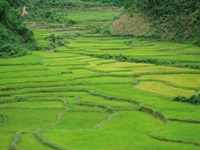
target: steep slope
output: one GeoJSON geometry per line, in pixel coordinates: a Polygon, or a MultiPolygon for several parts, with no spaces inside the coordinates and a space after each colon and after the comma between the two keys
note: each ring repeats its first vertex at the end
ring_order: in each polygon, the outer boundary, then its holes
{"type": "Polygon", "coordinates": [[[136,1],[130,0],[130,3],[126,6],[129,10],[131,12],[141,12],[147,16],[148,16],[149,20],[151,23],[151,34],[160,39],[167,40],[171,40],[185,43],[189,43],[193,44],[198,45],[200,46],[200,14],[200,1],[174,0],[163,1],[157,0],[144,0],[136,1]]]}
{"type": "Polygon", "coordinates": [[[140,14],[134,14],[130,15],[128,14],[124,14],[118,18],[120,19],[115,20],[110,28],[111,33],[115,35],[122,34],[127,34],[142,35],[148,33],[150,29],[150,27],[145,18],[140,14]]]}

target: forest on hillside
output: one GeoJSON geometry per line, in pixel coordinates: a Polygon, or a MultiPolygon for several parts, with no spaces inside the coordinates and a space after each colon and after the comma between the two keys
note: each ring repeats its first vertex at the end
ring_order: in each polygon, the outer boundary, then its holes
{"type": "Polygon", "coordinates": [[[160,0],[128,0],[130,1],[126,4],[126,8],[128,8],[130,12],[134,12],[135,10],[140,11],[146,14],[149,18],[152,23],[152,25],[154,29],[153,33],[156,37],[161,38],[165,40],[170,40],[177,41],[185,43],[191,43],[200,46],[200,1],[198,0],[189,1],[187,0],[166,0],[168,1],[160,0]]]}
{"type": "Polygon", "coordinates": [[[27,28],[23,22],[23,18],[21,15],[21,11],[17,8],[21,5],[18,5],[17,0],[15,3],[8,0],[0,0],[0,47],[0,57],[8,57],[12,56],[12,57],[24,55],[27,53],[27,49],[33,49],[35,48],[34,44],[34,40],[33,33],[27,28]]]}
{"type": "Polygon", "coordinates": [[[69,19],[65,16],[59,13],[56,13],[56,9],[77,8],[84,8],[107,7],[124,7],[124,13],[128,12],[131,13],[139,12],[149,17],[148,18],[149,22],[151,22],[151,29],[150,34],[155,38],[159,39],[176,41],[186,43],[190,43],[196,45],[200,45],[200,14],[200,1],[196,0],[192,1],[182,0],[166,0],[168,1],[160,0],[127,0],[123,1],[119,0],[82,0],[78,1],[54,0],[39,0],[35,1],[17,0],[0,0],[0,45],[2,45],[0,48],[0,57],[20,56],[26,54],[27,49],[35,49],[34,38],[32,32],[25,26],[24,21],[48,22],[53,23],[62,23],[67,26],[71,26],[77,23],[73,19],[69,19]],[[25,18],[21,16],[23,5],[27,6],[29,15],[25,18]]]}

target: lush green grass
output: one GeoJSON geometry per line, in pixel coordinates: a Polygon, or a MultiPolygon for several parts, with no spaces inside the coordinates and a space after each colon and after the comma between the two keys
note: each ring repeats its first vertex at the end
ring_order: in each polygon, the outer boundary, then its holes
{"type": "Polygon", "coordinates": [[[162,130],[153,134],[153,135],[157,136],[161,138],[171,139],[172,140],[179,140],[187,142],[198,143],[200,142],[199,135],[200,129],[198,124],[181,123],[177,122],[172,122],[162,130]],[[178,131],[177,129],[178,127],[178,131]]]}
{"type": "MultiPolygon", "coordinates": [[[[187,140],[187,133],[182,137],[177,137],[169,132],[171,131],[171,123],[165,129],[165,125],[156,116],[139,111],[141,106],[147,107],[164,115],[167,119],[196,122],[200,121],[199,114],[199,106],[172,101],[173,97],[179,95],[189,96],[195,94],[195,90],[199,87],[198,79],[200,70],[184,68],[178,68],[166,66],[158,66],[153,64],[141,63],[118,62],[114,60],[106,60],[80,55],[80,51],[75,49],[70,53],[67,48],[58,53],[40,52],[34,52],[28,59],[24,57],[5,60],[12,65],[6,66],[2,66],[0,85],[1,93],[0,102],[8,102],[0,104],[1,109],[0,114],[7,116],[9,120],[0,126],[0,131],[3,133],[7,131],[18,132],[28,132],[32,134],[23,134],[17,144],[21,148],[28,148],[35,144],[35,148],[40,149],[46,148],[32,135],[35,130],[49,127],[47,131],[43,132],[44,136],[55,143],[67,148],[73,148],[78,149],[81,144],[81,149],[105,149],[106,146],[112,149],[170,149],[174,148],[179,149],[184,146],[185,149],[196,149],[195,145],[161,141],[151,138],[149,135],[159,134],[158,129],[164,128],[165,133],[163,138],[178,139],[187,142],[198,142],[197,137],[199,134],[197,132],[193,139],[187,140]],[[33,59],[32,63],[37,61],[37,65],[31,65],[29,59],[33,59]],[[64,112],[66,108],[69,111],[60,116],[58,113],[64,112]],[[100,125],[97,130],[93,127],[100,125]],[[18,66],[14,67],[15,63],[18,66]],[[115,115],[114,110],[117,110],[115,115]]],[[[82,49],[91,49],[89,42],[82,45],[82,49]]],[[[109,41],[107,45],[100,44],[95,47],[101,46],[101,48],[109,46],[109,41]]],[[[115,43],[111,40],[111,45],[118,43],[117,38],[115,43]]],[[[73,45],[82,43],[75,40],[73,45]]],[[[187,128],[189,133],[190,127],[184,127],[183,130],[187,128]]],[[[198,124],[191,123],[198,128],[198,124]]]]}
{"type": "Polygon", "coordinates": [[[2,109],[1,108],[0,113],[3,114],[8,117],[9,121],[2,125],[1,124],[0,131],[0,132],[4,131],[19,132],[27,132],[34,131],[37,129],[45,129],[43,128],[50,126],[48,125],[56,119],[56,116],[59,111],[60,110],[46,110],[28,109],[2,109]]]}
{"type": "Polygon", "coordinates": [[[115,17],[116,15],[116,17],[121,13],[119,12],[103,12],[105,13],[100,12],[96,11],[98,12],[93,11],[89,12],[83,11],[85,12],[70,12],[67,17],[69,18],[67,19],[71,19],[78,22],[89,21],[109,21],[113,19],[113,17],[115,17]]]}
{"type": "Polygon", "coordinates": [[[191,142],[200,143],[199,138],[199,124],[200,120],[199,113],[200,106],[187,103],[175,102],[173,98],[179,95],[188,97],[198,92],[200,85],[199,79],[200,73],[200,69],[189,69],[190,65],[197,66],[200,64],[199,57],[200,47],[183,44],[163,42],[147,41],[139,39],[122,37],[106,37],[100,33],[96,34],[89,33],[94,28],[99,28],[111,21],[114,16],[119,14],[119,11],[101,13],[100,11],[88,12],[67,12],[60,10],[60,13],[67,14],[67,18],[77,21],[77,24],[69,28],[58,28],[42,30],[34,30],[34,34],[38,42],[42,49],[49,45],[49,41],[44,38],[53,33],[57,36],[67,34],[65,46],[55,48],[56,52],[36,51],[29,55],[23,57],[0,60],[0,149],[6,149],[16,140],[13,140],[17,132],[23,132],[16,145],[20,148],[27,149],[56,149],[45,146],[44,141],[47,141],[46,145],[53,143],[58,144],[65,148],[78,149],[157,149],[200,149],[191,142]],[[42,130],[43,139],[38,139],[35,134],[38,129],[42,130]],[[115,59],[118,57],[135,59],[135,62],[128,62],[130,59],[115,59]],[[78,29],[82,36],[73,35],[78,29]],[[162,141],[158,139],[160,137],[170,141],[162,141]],[[181,140],[183,143],[177,142],[172,142],[172,140],[181,140]],[[99,54],[106,54],[110,56],[108,58],[99,54]],[[151,138],[152,134],[155,138],[151,138]],[[182,68],[174,67],[181,66],[182,68]]]}
{"type": "Polygon", "coordinates": [[[200,84],[199,75],[200,74],[179,74],[178,76],[175,74],[162,74],[158,75],[145,75],[140,77],[139,79],[144,80],[152,80],[167,81],[171,83],[173,83],[177,85],[178,86],[182,86],[194,88],[198,88],[200,84]]]}
{"type": "Polygon", "coordinates": [[[0,74],[1,73],[16,72],[28,71],[32,71],[33,69],[33,71],[42,70],[46,70],[46,67],[42,65],[29,65],[23,66],[24,65],[15,66],[11,66],[13,65],[9,66],[1,66],[0,74]]]}
{"type": "Polygon", "coordinates": [[[160,94],[172,96],[181,95],[187,96],[190,95],[194,95],[196,92],[193,90],[189,90],[183,89],[172,87],[163,83],[151,81],[143,81],[141,82],[137,85],[135,87],[141,90],[143,90],[153,92],[160,94]]]}
{"type": "Polygon", "coordinates": [[[62,102],[50,101],[42,101],[38,102],[30,101],[23,101],[25,102],[20,102],[8,103],[2,104],[0,107],[5,108],[22,108],[33,109],[50,108],[60,108],[60,109],[64,107],[62,102]]]}
{"type": "Polygon", "coordinates": [[[33,150],[37,149],[38,150],[51,150],[51,148],[50,148],[46,146],[45,146],[36,139],[35,135],[31,134],[23,134],[18,144],[18,147],[24,149],[28,149],[33,150]]]}
{"type": "Polygon", "coordinates": [[[95,77],[94,80],[91,80],[91,78],[81,79],[78,80],[79,83],[83,83],[87,84],[88,82],[88,84],[92,83],[96,84],[95,83],[99,84],[98,83],[100,84],[113,83],[125,83],[129,82],[130,83],[135,81],[131,78],[127,78],[113,77],[95,77]]]}
{"type": "Polygon", "coordinates": [[[84,53],[96,53],[100,54],[104,53],[112,55],[118,55],[120,54],[131,57],[135,59],[144,60],[148,60],[150,59],[155,60],[162,64],[163,63],[169,65],[172,61],[174,66],[182,66],[186,63],[190,63],[191,66],[198,66],[199,60],[199,47],[189,45],[185,44],[170,43],[164,42],[148,42],[131,39],[121,38],[123,39],[115,38],[93,38],[91,43],[90,41],[89,43],[90,39],[84,38],[86,39],[81,38],[79,39],[70,41],[69,47],[72,48],[82,47],[83,46],[88,48],[84,50],[84,53]],[[125,41],[129,41],[131,44],[127,45],[125,41]]]}
{"type": "Polygon", "coordinates": [[[91,95],[92,94],[84,93],[83,94],[79,94],[81,99],[81,102],[91,103],[98,104],[106,105],[112,108],[117,109],[129,109],[136,108],[139,106],[130,103],[128,102],[118,101],[108,100],[105,98],[100,97],[91,95]]]}
{"type": "Polygon", "coordinates": [[[0,132],[0,149],[4,150],[2,149],[8,149],[8,147],[9,147],[11,142],[13,139],[15,134],[14,133],[0,132]]]}
{"type": "Polygon", "coordinates": [[[200,120],[200,114],[199,116],[200,110],[199,112],[198,107],[194,108],[196,107],[190,108],[186,108],[184,109],[183,105],[179,110],[177,109],[178,110],[171,108],[171,110],[167,109],[163,111],[163,115],[164,113],[166,117],[176,119],[184,120],[188,120],[189,123],[190,121],[191,120],[200,120]]]}
{"type": "Polygon", "coordinates": [[[106,119],[106,117],[110,114],[106,113],[102,113],[86,112],[68,112],[64,114],[61,122],[56,127],[52,128],[52,131],[65,131],[76,130],[89,129],[94,127],[98,124],[102,122],[102,121],[106,119]]]}
{"type": "Polygon", "coordinates": [[[29,65],[40,64],[42,63],[40,57],[39,57],[35,55],[28,55],[26,56],[21,57],[6,59],[0,59],[0,64],[1,66],[14,65],[29,65]]]}
{"type": "Polygon", "coordinates": [[[30,71],[24,71],[7,73],[1,74],[1,80],[2,78],[5,79],[12,78],[10,79],[16,78],[14,79],[19,78],[21,78],[23,76],[24,78],[28,78],[32,77],[30,78],[36,77],[49,76],[53,76],[58,74],[55,72],[49,72],[45,70],[46,71],[40,70],[41,71],[32,70],[30,71]]]}
{"type": "Polygon", "coordinates": [[[70,132],[64,132],[50,131],[45,133],[45,136],[54,141],[55,141],[61,145],[65,146],[66,148],[83,149],[103,149],[107,148],[112,149],[197,149],[199,148],[191,145],[188,145],[158,141],[153,139],[148,136],[148,133],[150,133],[154,130],[158,130],[159,128],[163,127],[163,123],[159,119],[155,119],[151,116],[143,113],[139,113],[134,111],[128,111],[124,112],[122,111],[117,114],[110,122],[99,128],[95,130],[90,130],[86,132],[81,132],[73,131],[75,132],[68,131],[70,132]]]}

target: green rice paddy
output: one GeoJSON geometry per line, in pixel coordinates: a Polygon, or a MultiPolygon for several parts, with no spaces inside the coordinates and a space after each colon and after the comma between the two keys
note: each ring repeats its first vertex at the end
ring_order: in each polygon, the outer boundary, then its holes
{"type": "MultiPolygon", "coordinates": [[[[191,150],[200,149],[200,105],[172,101],[174,97],[179,95],[189,97],[199,92],[200,86],[200,71],[198,67],[200,63],[200,48],[192,45],[164,42],[158,42],[133,38],[101,36],[88,33],[81,36],[68,38],[64,46],[56,48],[56,52],[40,51],[35,51],[26,56],[16,58],[0,59],[0,149],[20,149],[41,150],[52,149],[103,150],[107,149],[112,150],[136,150],[145,149],[149,150],[156,149],[191,150]],[[120,61],[115,58],[120,55],[137,60],[145,60],[138,62],[120,61]],[[112,58],[101,57],[102,54],[109,54],[112,58]],[[131,41],[128,46],[125,41],[131,41]],[[147,59],[157,61],[148,62],[147,59]]],[[[91,17],[90,13],[73,12],[67,16],[80,22],[74,28],[80,25],[86,26],[90,21],[109,21],[120,12],[101,13],[97,12],[91,17]],[[81,15],[85,16],[80,20],[81,15]]],[[[45,38],[53,33],[61,36],[65,33],[55,31],[55,29],[41,30],[34,30],[35,37],[38,41],[39,45],[49,45],[45,38]]],[[[85,28],[80,28],[80,32],[85,32],[85,28]]]]}

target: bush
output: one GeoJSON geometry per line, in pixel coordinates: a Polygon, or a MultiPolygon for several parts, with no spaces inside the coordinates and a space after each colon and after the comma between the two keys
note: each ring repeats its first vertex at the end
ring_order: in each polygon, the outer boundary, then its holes
{"type": "Polygon", "coordinates": [[[178,96],[173,99],[174,101],[183,102],[187,102],[193,104],[200,104],[200,94],[196,94],[198,95],[194,95],[188,98],[187,98],[184,96],[178,96]]]}
{"type": "Polygon", "coordinates": [[[64,46],[66,42],[66,39],[67,35],[54,36],[56,35],[54,34],[53,34],[49,35],[49,36],[44,39],[46,39],[50,41],[50,45],[46,48],[49,49],[53,49],[60,46],[64,46]]]}

